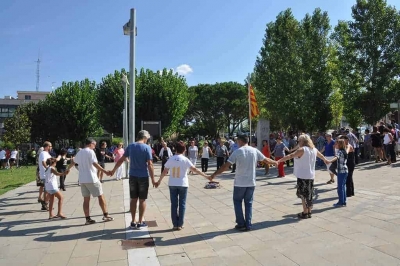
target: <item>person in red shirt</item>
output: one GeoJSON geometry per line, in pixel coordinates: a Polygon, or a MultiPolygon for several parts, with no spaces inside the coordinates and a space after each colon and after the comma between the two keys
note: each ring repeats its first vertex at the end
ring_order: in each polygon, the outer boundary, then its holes
{"type": "MultiPolygon", "coordinates": [[[[266,158],[270,158],[271,154],[271,153],[269,145],[268,140],[263,140],[263,144],[262,153],[266,158]]],[[[270,166],[268,163],[265,163],[265,175],[268,175],[270,166]]]]}

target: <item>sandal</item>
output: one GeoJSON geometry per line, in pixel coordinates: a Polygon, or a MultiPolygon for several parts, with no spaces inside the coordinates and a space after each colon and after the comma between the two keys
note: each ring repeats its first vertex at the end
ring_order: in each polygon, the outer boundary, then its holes
{"type": "Polygon", "coordinates": [[[307,215],[309,217],[307,218],[312,218],[312,215],[310,211],[307,215]]]}
{"type": "Polygon", "coordinates": [[[57,215],[58,217],[62,219],[66,219],[67,217],[63,215],[57,215]]]}
{"type": "Polygon", "coordinates": [[[49,220],[53,220],[59,218],[59,216],[55,215],[56,216],[49,217],[49,220]]]}
{"type": "Polygon", "coordinates": [[[109,216],[103,216],[103,219],[102,220],[106,222],[112,221],[115,219],[109,216]]]}
{"type": "Polygon", "coordinates": [[[303,219],[307,219],[308,218],[308,214],[303,212],[299,213],[297,216],[299,217],[297,218],[303,219]]]}
{"type": "Polygon", "coordinates": [[[331,184],[335,182],[334,180],[330,180],[326,183],[329,184],[331,184]]]}

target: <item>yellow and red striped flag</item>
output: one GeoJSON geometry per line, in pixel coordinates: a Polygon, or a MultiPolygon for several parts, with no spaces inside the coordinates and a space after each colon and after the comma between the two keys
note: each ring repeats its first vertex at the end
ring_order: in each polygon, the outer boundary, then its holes
{"type": "Polygon", "coordinates": [[[250,83],[249,88],[249,92],[250,116],[251,119],[259,115],[260,113],[258,107],[258,106],[255,95],[253,88],[250,83]]]}

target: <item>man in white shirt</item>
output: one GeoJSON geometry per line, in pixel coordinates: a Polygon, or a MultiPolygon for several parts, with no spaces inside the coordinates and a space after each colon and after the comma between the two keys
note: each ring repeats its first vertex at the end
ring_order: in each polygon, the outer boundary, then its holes
{"type": "Polygon", "coordinates": [[[98,163],[96,155],[94,149],[96,146],[96,142],[93,138],[88,138],[85,142],[86,147],[78,152],[69,166],[68,171],[76,164],[80,165],[79,166],[79,181],[82,195],[84,198],[83,208],[86,220],[85,225],[93,224],[97,222],[90,218],[90,208],[89,210],[91,196],[98,198],[99,204],[103,212],[103,221],[110,221],[115,220],[108,215],[106,201],[103,194],[102,185],[99,180],[97,175],[97,171],[100,171],[110,176],[110,172],[102,168],[98,163]]]}
{"type": "Polygon", "coordinates": [[[0,149],[0,159],[1,167],[4,169],[6,169],[6,164],[7,162],[6,157],[6,153],[5,149],[1,148],[0,149]]]}
{"type": "Polygon", "coordinates": [[[277,165],[277,162],[265,157],[258,149],[248,146],[249,139],[246,135],[236,137],[239,148],[231,154],[226,163],[213,174],[211,176],[212,179],[218,175],[229,169],[232,164],[237,164],[237,170],[235,174],[233,197],[234,207],[236,218],[236,224],[235,229],[243,231],[247,231],[251,230],[252,208],[253,196],[256,184],[256,170],[257,162],[261,161],[265,163],[273,164],[277,165]],[[245,218],[243,215],[242,202],[244,201],[245,208],[245,218]]]}

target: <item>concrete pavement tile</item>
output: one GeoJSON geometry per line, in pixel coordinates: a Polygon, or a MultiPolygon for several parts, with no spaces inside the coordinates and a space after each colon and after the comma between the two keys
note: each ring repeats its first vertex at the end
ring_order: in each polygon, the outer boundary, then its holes
{"type": "MultiPolygon", "coordinates": [[[[99,266],[128,266],[128,264],[128,260],[118,260],[116,261],[100,262],[96,265],[99,266]]],[[[129,265],[129,266],[133,266],[131,265],[129,265]]]]}
{"type": "Polygon", "coordinates": [[[44,256],[38,265],[43,266],[54,266],[55,262],[57,265],[58,266],[64,266],[68,265],[69,259],[70,261],[71,252],[62,253],[64,252],[62,252],[60,253],[46,254],[46,256],[44,256]]]}
{"type": "Polygon", "coordinates": [[[381,246],[389,244],[388,242],[378,238],[379,237],[376,237],[361,233],[356,233],[354,234],[346,235],[346,237],[353,240],[357,242],[365,245],[370,247],[374,247],[381,246]]]}
{"type": "Polygon", "coordinates": [[[184,249],[182,246],[178,245],[170,245],[166,246],[156,246],[155,251],[156,249],[157,256],[161,256],[171,254],[177,254],[184,253],[184,249]]]}
{"type": "Polygon", "coordinates": [[[35,249],[39,249],[46,248],[46,249],[51,246],[51,242],[37,241],[30,241],[24,248],[24,250],[35,249]]]}
{"type": "Polygon", "coordinates": [[[17,257],[27,244],[26,243],[24,244],[9,244],[1,247],[0,250],[0,258],[10,258],[17,257]]]}
{"type": "Polygon", "coordinates": [[[84,244],[76,245],[72,253],[72,258],[81,257],[93,256],[94,255],[98,256],[100,250],[101,244],[102,243],[86,243],[88,244],[84,244]]]}
{"type": "Polygon", "coordinates": [[[122,260],[127,259],[127,251],[122,249],[122,247],[121,246],[113,247],[105,247],[101,246],[99,256],[99,260],[97,261],[102,262],[107,261],[122,260]]]}
{"type": "Polygon", "coordinates": [[[89,266],[97,266],[98,264],[98,254],[89,256],[81,257],[71,257],[67,265],[70,266],[82,265],[89,266]]]}
{"type": "Polygon", "coordinates": [[[206,247],[208,248],[198,249],[189,250],[189,251],[185,249],[186,253],[190,260],[201,258],[216,257],[218,257],[218,255],[214,249],[210,246],[206,247]]]}
{"type": "Polygon", "coordinates": [[[261,263],[256,260],[251,256],[248,254],[244,254],[244,255],[225,257],[222,258],[225,264],[235,266],[244,266],[242,265],[251,266],[257,266],[262,265],[261,263]]]}
{"type": "MultiPolygon", "coordinates": [[[[386,244],[388,245],[377,246],[373,248],[391,256],[396,257],[394,258],[400,259],[400,245],[392,244],[386,244]]],[[[399,264],[400,264],[400,260],[399,259],[399,264]]]]}
{"type": "Polygon", "coordinates": [[[238,256],[242,256],[247,255],[247,252],[239,246],[229,246],[216,251],[218,255],[219,256],[225,259],[226,258],[234,257],[238,256]]]}
{"type": "Polygon", "coordinates": [[[158,256],[159,261],[161,266],[174,265],[182,265],[184,264],[191,265],[191,262],[186,253],[182,253],[178,254],[173,254],[161,256],[158,256]]]}
{"type": "Polygon", "coordinates": [[[249,253],[250,257],[251,256],[263,265],[268,265],[268,266],[272,265],[281,266],[293,266],[297,265],[297,264],[288,258],[277,251],[273,249],[259,249],[261,250],[251,251],[249,253]]]}
{"type": "Polygon", "coordinates": [[[191,263],[195,266],[217,266],[226,265],[222,259],[218,257],[209,257],[205,258],[191,259],[191,263]]]}
{"type": "Polygon", "coordinates": [[[47,253],[67,253],[71,254],[75,247],[77,242],[77,240],[71,240],[71,241],[53,242],[50,246],[47,251],[47,253]]]}

